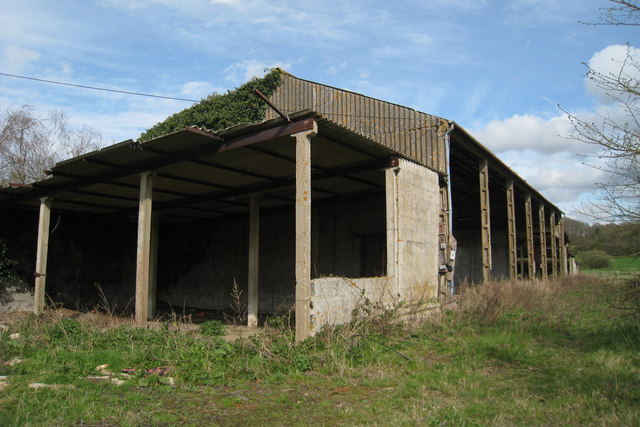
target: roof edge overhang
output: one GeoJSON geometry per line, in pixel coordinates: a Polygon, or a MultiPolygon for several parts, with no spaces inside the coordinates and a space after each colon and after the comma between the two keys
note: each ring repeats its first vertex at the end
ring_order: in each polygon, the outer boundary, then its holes
{"type": "Polygon", "coordinates": [[[552,207],[561,214],[565,213],[546,198],[537,190],[529,184],[499,158],[481,143],[464,128],[454,121],[449,121],[454,127],[452,132],[455,136],[456,133],[463,137],[457,141],[462,142],[466,149],[478,157],[486,159],[494,169],[498,170],[505,178],[512,179],[517,185],[533,195],[538,200],[543,203],[552,207]]]}
{"type": "Polygon", "coordinates": [[[384,159],[404,157],[398,153],[315,112],[307,109],[290,114],[291,123],[280,117],[257,123],[244,123],[218,131],[213,131],[193,126],[169,133],[144,142],[128,140],[79,156],[57,163],[50,171],[52,177],[18,188],[0,188],[0,206],[18,206],[26,203],[34,207],[32,202],[44,197],[54,197],[81,189],[96,184],[107,183],[129,176],[155,170],[181,162],[258,143],[280,138],[311,129],[317,123],[320,135],[351,146],[353,150],[369,155],[371,164],[386,165],[384,159]],[[184,149],[175,149],[169,153],[164,147],[174,146],[184,138],[188,143],[184,149]],[[105,162],[105,153],[117,163],[105,162]]]}

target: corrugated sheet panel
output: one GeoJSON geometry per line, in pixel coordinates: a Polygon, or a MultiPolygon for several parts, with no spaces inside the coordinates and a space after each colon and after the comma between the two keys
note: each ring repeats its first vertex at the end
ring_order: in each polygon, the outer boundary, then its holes
{"type": "MultiPolygon", "coordinates": [[[[307,109],[313,110],[335,123],[373,140],[439,173],[445,174],[445,163],[444,134],[447,129],[447,122],[443,119],[408,108],[355,93],[304,80],[288,75],[284,75],[282,84],[270,98],[273,103],[288,114],[307,109]]],[[[278,117],[274,111],[267,109],[266,120],[278,117]]]]}

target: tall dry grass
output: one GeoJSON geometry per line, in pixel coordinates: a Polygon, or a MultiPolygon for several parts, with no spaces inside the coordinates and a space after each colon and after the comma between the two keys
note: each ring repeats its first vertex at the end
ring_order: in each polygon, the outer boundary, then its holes
{"type": "MultiPolygon", "coordinates": [[[[461,320],[476,321],[487,324],[495,322],[506,315],[513,317],[533,317],[545,321],[560,320],[576,309],[561,296],[570,292],[578,293],[582,290],[596,288],[603,282],[603,278],[588,276],[566,276],[554,279],[530,281],[498,280],[480,284],[476,284],[467,282],[460,285],[460,309],[457,313],[461,320]]],[[[581,295],[581,299],[586,303],[601,296],[600,292],[594,293],[590,291],[581,295]]]]}

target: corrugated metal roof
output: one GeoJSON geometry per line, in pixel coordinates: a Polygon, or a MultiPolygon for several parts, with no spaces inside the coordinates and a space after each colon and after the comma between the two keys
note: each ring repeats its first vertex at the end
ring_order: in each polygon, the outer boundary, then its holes
{"type": "MultiPolygon", "coordinates": [[[[385,147],[394,151],[399,155],[434,170],[442,175],[446,174],[446,154],[444,137],[451,121],[409,108],[370,97],[357,93],[301,79],[281,70],[283,74],[283,83],[274,93],[269,100],[286,113],[307,109],[314,110],[325,118],[356,134],[366,137],[366,142],[358,142],[363,145],[371,144],[385,147]]],[[[558,212],[563,212],[555,206],[460,126],[456,123],[454,128],[463,147],[476,155],[491,160],[494,171],[513,180],[525,191],[531,192],[533,196],[541,202],[550,205],[558,212]]],[[[275,111],[268,109],[265,118],[279,117],[275,111]]]]}
{"type": "MultiPolygon", "coordinates": [[[[306,109],[310,109],[339,125],[397,152],[403,156],[442,174],[446,173],[444,142],[443,138],[448,126],[446,120],[399,105],[383,101],[360,94],[297,78],[283,71],[283,82],[270,98],[275,105],[287,114],[306,109]]],[[[275,111],[268,109],[265,118],[270,119],[278,116],[275,111]]]]}
{"type": "Polygon", "coordinates": [[[310,126],[310,118],[316,121],[319,131],[312,144],[312,171],[318,182],[313,188],[315,200],[362,191],[384,191],[384,175],[381,171],[387,159],[397,153],[310,111],[305,111],[292,115],[294,123],[288,124],[284,119],[279,118],[252,125],[244,124],[215,133],[208,130],[189,128],[154,139],[141,144],[128,140],[94,152],[58,163],[52,170],[53,177],[34,183],[32,188],[0,188],[0,206],[38,207],[38,197],[54,196],[53,208],[102,214],[119,213],[133,217],[137,214],[140,173],[149,170],[156,172],[153,185],[154,210],[163,212],[168,219],[191,220],[231,215],[246,211],[248,204],[248,195],[254,192],[262,192],[265,207],[277,208],[293,203],[295,182],[295,145],[289,134],[310,126]],[[362,178],[363,171],[372,170],[372,176],[362,178]]]}

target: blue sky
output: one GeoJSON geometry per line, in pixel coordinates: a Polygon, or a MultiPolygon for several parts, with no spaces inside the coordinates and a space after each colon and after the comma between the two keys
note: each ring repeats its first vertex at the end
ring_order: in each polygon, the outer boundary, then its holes
{"type": "MultiPolygon", "coordinates": [[[[631,27],[587,26],[577,21],[598,22],[601,8],[610,6],[606,0],[456,0],[385,1],[147,0],[61,0],[4,0],[0,17],[0,72],[114,89],[196,99],[236,87],[253,76],[262,75],[265,67],[280,66],[296,76],[387,100],[458,122],[571,217],[578,217],[577,208],[593,191],[599,172],[582,164],[592,148],[566,139],[571,130],[558,105],[585,118],[612,108],[604,96],[585,82],[585,62],[605,71],[629,42],[633,55],[640,55],[640,29],[631,27]]],[[[88,124],[101,132],[108,143],[138,137],[141,132],[190,103],[63,87],[0,76],[0,108],[5,109],[30,104],[42,112],[61,108],[75,125],[88,124]]]]}

